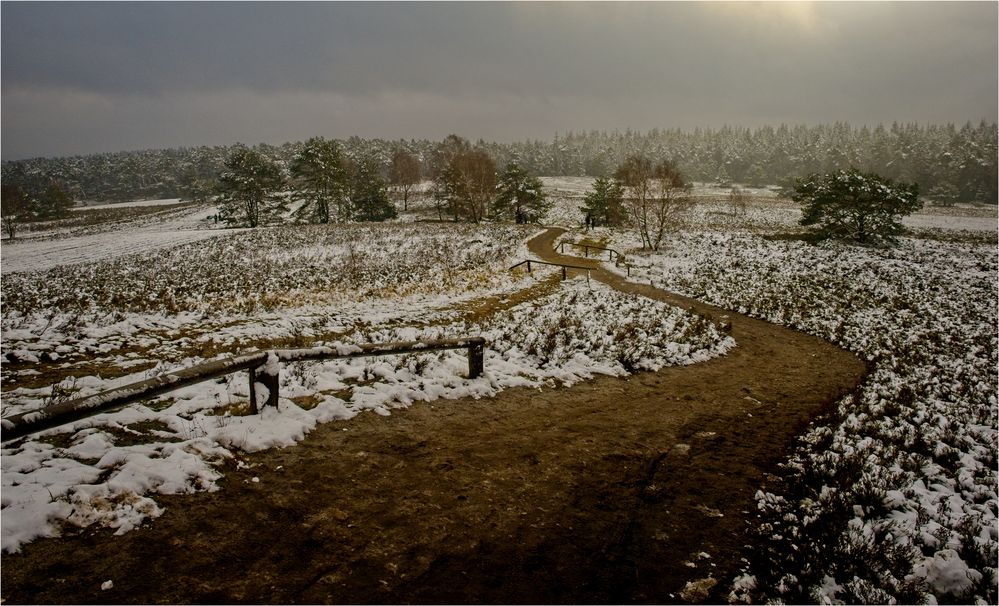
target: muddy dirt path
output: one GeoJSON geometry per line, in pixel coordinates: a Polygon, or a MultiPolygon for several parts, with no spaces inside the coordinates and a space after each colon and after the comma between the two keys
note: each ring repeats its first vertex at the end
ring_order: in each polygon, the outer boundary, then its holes
{"type": "MultiPolygon", "coordinates": [[[[592,276],[624,290],[684,306],[714,317],[728,316],[738,346],[725,356],[706,363],[620,378],[600,377],[563,390],[511,389],[491,399],[423,402],[385,417],[365,413],[350,421],[321,426],[296,447],[253,455],[250,469],[230,470],[216,493],[157,498],[167,513],[143,528],[115,538],[105,529],[28,545],[22,554],[3,556],[2,593],[5,602],[137,602],[542,603],[723,601],[745,547],[753,497],[792,439],[815,413],[853,389],[865,374],[864,365],[852,355],[818,339],[627,281],[574,256],[564,258],[594,267],[592,276]],[[113,589],[99,589],[105,580],[113,580],[113,589]]],[[[545,259],[559,260],[550,247],[562,231],[550,230],[531,242],[531,250],[545,259]]]]}

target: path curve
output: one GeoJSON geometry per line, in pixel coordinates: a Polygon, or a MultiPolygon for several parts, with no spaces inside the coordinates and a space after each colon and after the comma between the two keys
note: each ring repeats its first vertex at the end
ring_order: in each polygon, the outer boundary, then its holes
{"type": "MultiPolygon", "coordinates": [[[[623,279],[586,260],[595,277],[619,289],[676,304],[716,318],[728,316],[737,346],[724,356],[700,364],[619,378],[599,377],[562,390],[510,389],[492,398],[420,403],[386,417],[369,414],[322,426],[295,447],[252,455],[250,469],[229,469],[218,493],[156,498],[167,513],[142,529],[114,538],[106,529],[29,544],[22,554],[3,556],[2,595],[5,602],[129,602],[550,603],[723,601],[747,542],[756,492],[783,457],[786,446],[815,413],[857,387],[866,368],[854,355],[816,338],[623,279]],[[105,580],[114,580],[113,589],[99,589],[105,580]]],[[[582,260],[555,254],[551,246],[562,231],[552,228],[530,242],[530,251],[547,260],[582,260]]]]}

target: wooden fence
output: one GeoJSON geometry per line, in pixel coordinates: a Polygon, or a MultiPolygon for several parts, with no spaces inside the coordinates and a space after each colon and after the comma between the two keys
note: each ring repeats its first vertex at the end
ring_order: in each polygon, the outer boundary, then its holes
{"type": "Polygon", "coordinates": [[[291,362],[414,353],[468,348],[468,378],[478,378],[484,370],[485,339],[481,337],[469,338],[387,343],[263,351],[207,362],[196,366],[159,375],[155,377],[89,396],[57,403],[39,410],[13,415],[0,421],[3,442],[38,431],[65,424],[101,412],[160,395],[183,387],[245,370],[249,373],[250,411],[255,415],[261,406],[277,406],[279,394],[280,362],[291,362]]]}
{"type": "Polygon", "coordinates": [[[596,250],[607,251],[609,260],[613,261],[615,254],[619,260],[624,256],[620,252],[614,249],[587,244],[578,243],[567,240],[563,240],[558,243],[560,253],[564,254],[564,249],[566,245],[573,246],[584,249],[584,256],[588,258],[590,249],[596,250]]]}
{"type": "Polygon", "coordinates": [[[565,264],[554,262],[550,262],[532,259],[527,259],[529,260],[522,261],[510,267],[509,270],[511,271],[526,264],[527,273],[531,273],[532,269],[532,264],[537,264],[561,267],[562,269],[562,280],[567,279],[567,269],[575,269],[587,272],[586,273],[588,283],[590,279],[590,272],[591,268],[587,267],[565,264]]]}

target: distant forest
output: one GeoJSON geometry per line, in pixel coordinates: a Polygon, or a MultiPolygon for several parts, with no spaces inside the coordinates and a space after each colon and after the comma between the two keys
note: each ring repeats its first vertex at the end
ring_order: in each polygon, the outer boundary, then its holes
{"type": "MultiPolygon", "coordinates": [[[[899,124],[857,128],[844,123],[824,125],[680,130],[568,133],[556,135],[553,141],[532,140],[512,143],[493,143],[480,140],[476,145],[486,151],[500,169],[512,162],[538,176],[607,176],[632,153],[675,160],[687,180],[725,184],[764,185],[789,185],[795,177],[854,167],[900,181],[918,183],[921,195],[942,204],[971,201],[997,203],[997,124],[983,122],[976,126],[899,124]]],[[[224,161],[235,146],[216,146],[109,153],[57,158],[41,158],[2,162],[3,185],[16,185],[28,192],[37,192],[55,184],[78,200],[109,201],[167,198],[200,198],[210,194],[224,161]]],[[[424,140],[392,140],[351,138],[338,141],[346,157],[374,159],[387,170],[394,152],[401,147],[419,158],[426,177],[439,142],[424,140]]],[[[304,143],[294,142],[278,146],[262,144],[253,147],[286,168],[304,143]]]]}

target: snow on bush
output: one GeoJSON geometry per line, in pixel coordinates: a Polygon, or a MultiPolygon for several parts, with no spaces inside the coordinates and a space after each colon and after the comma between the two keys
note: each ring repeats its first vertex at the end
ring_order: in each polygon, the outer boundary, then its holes
{"type": "MultiPolygon", "coordinates": [[[[659,302],[614,291],[579,279],[563,283],[553,294],[504,310],[478,323],[459,321],[437,326],[371,327],[353,332],[333,347],[372,341],[414,340],[479,335],[487,339],[484,376],[468,380],[466,351],[288,364],[281,371],[281,397],[278,409],[265,408],[260,415],[242,416],[230,414],[244,405],[249,392],[245,374],[231,376],[224,382],[210,381],[178,390],[173,394],[57,428],[2,450],[2,549],[9,552],[38,537],[57,535],[63,526],[103,525],[122,533],[161,513],[152,496],[214,489],[225,465],[243,465],[241,453],[294,444],[321,423],[348,419],[365,410],[388,415],[391,409],[433,399],[490,396],[507,387],[570,384],[597,374],[626,375],[629,371],[698,362],[722,354],[735,342],[703,318],[659,302]]],[[[93,376],[80,380],[88,394],[143,377],[131,376],[107,382],[93,376]]],[[[24,403],[5,395],[5,410],[24,409],[24,403]]]]}
{"type": "Polygon", "coordinates": [[[917,602],[929,596],[948,601],[996,601],[997,535],[997,262],[994,243],[956,242],[909,238],[896,248],[872,249],[831,242],[816,246],[793,240],[767,239],[753,235],[698,231],[676,235],[657,255],[630,254],[635,278],[734,310],[809,332],[845,347],[869,362],[872,371],[858,393],[841,401],[835,413],[813,424],[785,465],[784,484],[758,496],[764,552],[755,554],[748,572],[756,578],[739,584],[757,589],[743,594],[750,600],[876,602],[917,602]]]}

